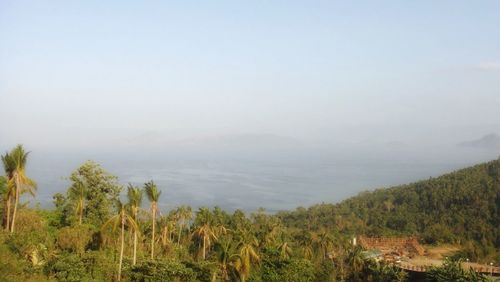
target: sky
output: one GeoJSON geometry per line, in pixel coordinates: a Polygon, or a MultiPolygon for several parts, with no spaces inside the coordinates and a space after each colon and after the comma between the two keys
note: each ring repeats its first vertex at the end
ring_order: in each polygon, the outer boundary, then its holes
{"type": "Polygon", "coordinates": [[[222,136],[239,136],[269,140],[292,140],[309,144],[333,143],[444,144],[477,139],[487,134],[500,132],[500,1],[122,1],[0,1],[0,147],[6,149],[19,142],[33,148],[53,148],[61,146],[78,148],[134,144],[147,145],[154,141],[158,143],[216,140],[222,136]]]}

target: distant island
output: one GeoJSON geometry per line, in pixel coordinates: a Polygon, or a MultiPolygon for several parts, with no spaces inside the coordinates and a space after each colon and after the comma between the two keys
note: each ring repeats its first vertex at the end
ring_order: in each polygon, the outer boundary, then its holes
{"type": "Polygon", "coordinates": [[[487,149],[495,149],[500,151],[500,136],[496,135],[498,134],[488,134],[476,140],[462,142],[458,145],[464,147],[469,147],[487,149]]]}

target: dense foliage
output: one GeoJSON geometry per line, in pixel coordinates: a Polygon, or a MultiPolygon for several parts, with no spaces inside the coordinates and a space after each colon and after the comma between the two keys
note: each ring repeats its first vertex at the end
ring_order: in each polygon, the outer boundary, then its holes
{"type": "Polygon", "coordinates": [[[431,269],[427,274],[427,280],[430,282],[445,282],[449,281],[462,282],[485,282],[489,280],[483,275],[478,275],[478,273],[472,270],[467,270],[463,269],[460,265],[460,260],[454,261],[450,260],[446,260],[442,267],[436,267],[431,269]]]}
{"type": "MultiPolygon", "coordinates": [[[[0,179],[1,210],[4,229],[0,231],[0,274],[3,281],[254,281],[406,281],[407,273],[393,266],[365,258],[361,249],[350,244],[349,239],[354,234],[419,234],[427,242],[460,241],[484,244],[485,251],[498,249],[498,180],[499,160],[438,178],[406,186],[366,193],[337,205],[324,205],[271,215],[261,209],[249,216],[240,210],[229,213],[219,208],[201,208],[194,212],[186,205],[167,211],[160,211],[157,204],[168,197],[169,191],[149,180],[142,187],[129,184],[125,191],[117,179],[94,162],[86,162],[69,176],[70,184],[66,193],[54,195],[55,210],[31,209],[19,203],[16,195],[33,190],[34,182],[27,177],[24,168],[27,158],[22,158],[21,166],[5,162],[6,175],[0,179]],[[477,231],[478,225],[490,234],[479,235],[477,231]],[[467,207],[471,204],[477,205],[474,209],[467,207]]],[[[448,264],[431,272],[433,281],[459,274],[474,275],[457,269],[457,265],[448,264]]],[[[15,154],[27,156],[18,146],[15,154]]]]}
{"type": "Polygon", "coordinates": [[[307,209],[299,208],[292,212],[283,212],[278,215],[287,227],[296,227],[300,228],[304,226],[311,230],[319,230],[323,228],[330,230],[337,230],[343,234],[358,235],[385,236],[392,235],[415,235],[425,243],[435,244],[446,243],[453,243],[460,244],[464,247],[463,256],[475,260],[483,258],[496,256],[495,261],[500,260],[498,252],[500,245],[500,159],[427,180],[386,189],[380,189],[370,192],[365,192],[337,204],[320,204],[307,209]]]}

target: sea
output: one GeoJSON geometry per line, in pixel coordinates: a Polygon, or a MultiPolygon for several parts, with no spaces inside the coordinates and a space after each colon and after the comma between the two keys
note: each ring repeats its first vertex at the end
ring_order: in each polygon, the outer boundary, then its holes
{"type": "Polygon", "coordinates": [[[434,177],[479,163],[499,158],[499,151],[453,146],[439,146],[424,148],[405,148],[386,146],[382,148],[366,147],[332,148],[310,148],[298,150],[239,151],[153,150],[144,149],[124,150],[99,150],[93,149],[65,150],[34,150],[30,153],[27,174],[38,183],[36,197],[26,196],[22,198],[31,205],[39,205],[45,208],[53,207],[52,198],[55,193],[65,193],[70,184],[68,178],[73,171],[87,160],[92,160],[98,163],[109,173],[117,176],[124,189],[128,183],[141,186],[149,180],[154,180],[162,191],[160,203],[161,210],[165,212],[180,205],[189,205],[194,208],[218,206],[228,211],[240,209],[246,212],[252,212],[262,208],[271,213],[314,205],[320,203],[336,203],[362,192],[401,184],[405,184],[434,177]]]}

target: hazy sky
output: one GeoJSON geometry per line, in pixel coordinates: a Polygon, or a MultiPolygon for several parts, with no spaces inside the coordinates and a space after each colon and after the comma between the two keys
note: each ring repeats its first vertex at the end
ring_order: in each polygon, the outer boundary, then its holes
{"type": "Polygon", "coordinates": [[[33,146],[68,144],[89,144],[148,133],[184,136],[251,133],[280,135],[299,139],[359,141],[367,140],[407,142],[420,139],[432,142],[445,138],[461,141],[500,131],[500,1],[171,1],[0,1],[0,146],[21,142],[33,146]]]}

